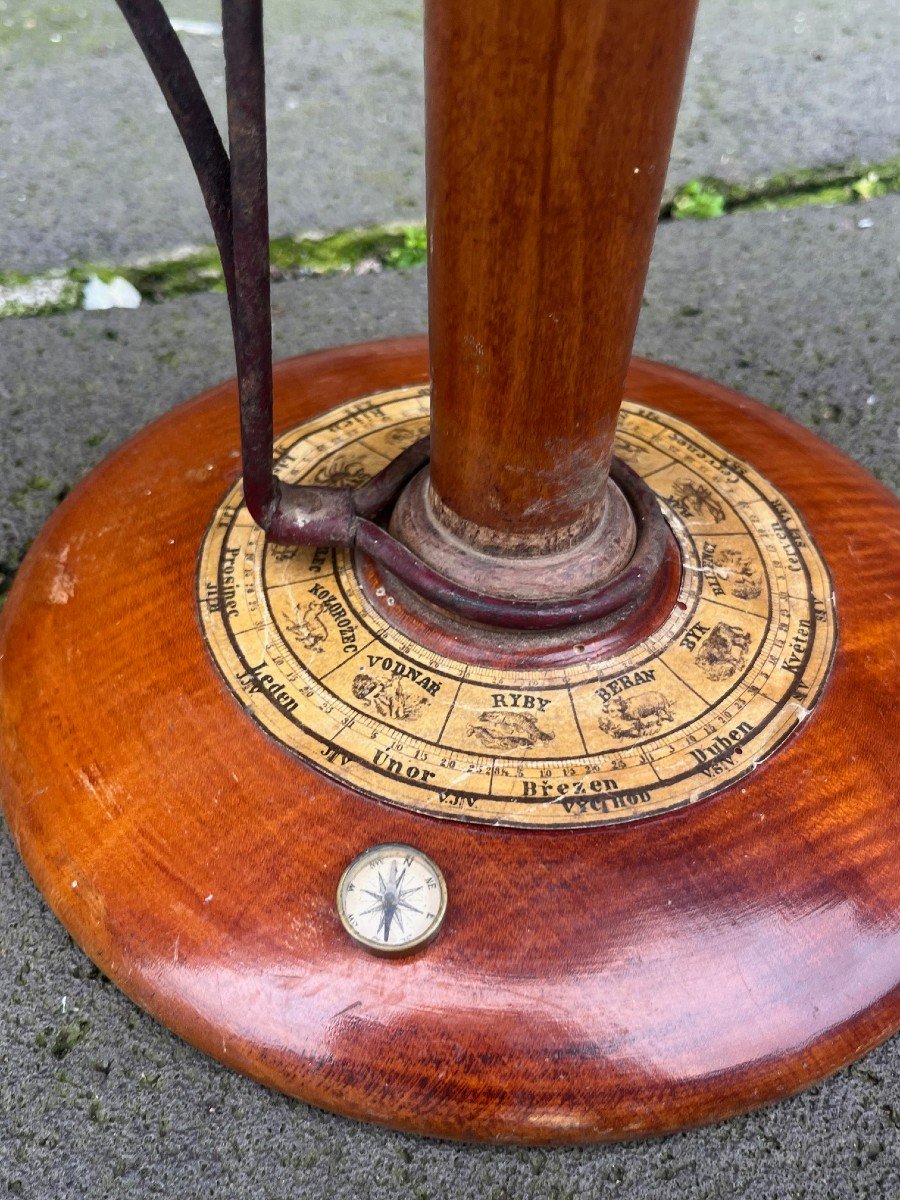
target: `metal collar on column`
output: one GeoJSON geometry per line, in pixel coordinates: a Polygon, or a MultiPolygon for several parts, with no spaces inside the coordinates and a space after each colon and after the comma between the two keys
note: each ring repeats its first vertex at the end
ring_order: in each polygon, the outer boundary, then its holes
{"type": "Polygon", "coordinates": [[[199,181],[221,258],[231,316],[238,378],[244,493],[249,511],[271,541],[284,544],[342,546],[361,549],[421,596],[470,620],[517,629],[553,629],[602,618],[646,597],[664,561],[667,529],[653,493],[625,463],[615,459],[610,473],[632,506],[638,539],[631,559],[621,572],[591,592],[549,601],[497,597],[461,586],[427,565],[374,520],[429,459],[429,439],[416,442],[361,488],[296,486],[282,483],[273,472],[273,402],[263,27],[261,0],[224,0],[223,13],[229,152],[225,149],[202,89],[160,0],[117,0],[166,99],[199,181]]]}

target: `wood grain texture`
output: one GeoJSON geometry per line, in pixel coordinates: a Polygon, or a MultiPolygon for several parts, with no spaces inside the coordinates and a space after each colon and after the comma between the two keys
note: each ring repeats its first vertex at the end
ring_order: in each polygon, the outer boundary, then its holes
{"type": "Polygon", "coordinates": [[[433,383],[432,481],[444,520],[462,537],[490,548],[559,549],[588,531],[599,520],[613,436],[656,224],[695,14],[697,0],[536,0],[455,2],[428,0],[425,25],[427,222],[429,234],[429,321],[433,383]]]}
{"type": "MultiPolygon", "coordinates": [[[[194,594],[198,546],[211,513],[239,469],[235,387],[227,383],[172,411],[110,456],[61,505],[27,555],[0,624],[0,789],[9,826],[31,874],[62,922],[106,974],[158,1019],[211,1056],[270,1085],[348,1115],[442,1136],[545,1143],[651,1135],[719,1118],[795,1092],[864,1053],[900,1025],[900,824],[896,722],[900,519],[896,500],[860,468],[795,424],[740,395],[665,367],[634,361],[626,384],[629,397],[680,415],[761,469],[799,507],[833,574],[839,622],[839,648],[826,693],[799,732],[750,776],[693,809],[610,829],[549,833],[464,826],[394,809],[334,785],[271,743],[226,691],[201,639],[194,594]],[[407,959],[382,962],[352,944],[337,920],[334,889],[347,862],[372,843],[416,844],[442,867],[450,894],[447,918],[435,943],[407,959]]],[[[427,378],[427,344],[414,339],[315,354],[278,365],[275,376],[279,427],[285,429],[346,398],[427,378]]]]}

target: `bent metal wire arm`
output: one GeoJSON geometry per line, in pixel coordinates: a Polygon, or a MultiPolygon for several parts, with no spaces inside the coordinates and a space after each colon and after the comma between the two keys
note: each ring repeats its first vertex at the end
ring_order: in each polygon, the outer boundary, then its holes
{"type": "Polygon", "coordinates": [[[373,520],[430,457],[427,437],[407,449],[373,479],[358,489],[299,486],[284,483],[273,473],[273,394],[264,61],[261,0],[222,0],[229,153],[225,149],[199,82],[160,0],[116,0],[154,74],[186,146],[203,195],[221,259],[231,317],[238,378],[244,495],[249,512],[272,541],[288,544],[358,547],[424,598],[475,621],[519,629],[551,629],[604,617],[647,594],[662,563],[667,535],[654,495],[637,475],[617,459],[610,472],[632,506],[638,525],[634,556],[621,573],[596,590],[570,599],[547,601],[498,598],[460,586],[429,567],[373,520]]]}

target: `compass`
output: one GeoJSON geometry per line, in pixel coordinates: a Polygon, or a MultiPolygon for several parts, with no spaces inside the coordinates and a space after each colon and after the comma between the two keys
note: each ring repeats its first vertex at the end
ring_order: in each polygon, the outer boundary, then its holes
{"type": "Polygon", "coordinates": [[[440,869],[420,850],[404,844],[387,844],[369,848],[350,863],[342,876],[337,889],[338,914],[345,929],[354,940],[369,950],[385,954],[405,954],[421,946],[436,936],[444,919],[447,903],[446,885],[440,869]]]}
{"type": "Polygon", "coordinates": [[[263,34],[259,0],[224,0],[228,150],[177,36],[158,2],[118,0],[169,102],[200,182],[222,260],[235,346],[237,377],[183,403],[114,452],[63,501],[29,551],[0,614],[0,798],[15,845],[54,912],[106,975],[178,1036],[265,1084],[348,1116],[442,1137],[536,1145],[653,1136],[732,1116],[803,1089],[864,1053],[900,1028],[900,758],[897,754],[900,505],[882,485],[813,434],[752,399],[675,368],[631,357],[697,0],[425,0],[429,334],[324,350],[272,362],[263,34]]]}

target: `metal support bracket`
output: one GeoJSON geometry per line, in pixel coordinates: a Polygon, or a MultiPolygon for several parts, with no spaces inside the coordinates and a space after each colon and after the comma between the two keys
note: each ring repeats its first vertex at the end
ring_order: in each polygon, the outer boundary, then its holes
{"type": "Polygon", "coordinates": [[[624,570],[595,590],[567,599],[547,601],[496,597],[460,586],[427,565],[374,520],[430,457],[427,437],[407,449],[375,477],[358,489],[299,486],[282,483],[273,471],[273,396],[264,58],[261,0],[223,0],[223,37],[225,58],[229,153],[225,149],[208,104],[188,58],[160,0],[116,0],[156,78],[187,149],[204,198],[222,262],[232,326],[238,379],[244,495],[249,511],[271,541],[284,544],[343,546],[363,551],[424,598],[473,621],[518,629],[552,629],[602,618],[647,595],[664,559],[667,530],[653,493],[627,465],[614,458],[610,473],[631,504],[637,527],[636,550],[624,570]]]}

